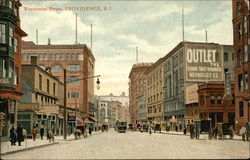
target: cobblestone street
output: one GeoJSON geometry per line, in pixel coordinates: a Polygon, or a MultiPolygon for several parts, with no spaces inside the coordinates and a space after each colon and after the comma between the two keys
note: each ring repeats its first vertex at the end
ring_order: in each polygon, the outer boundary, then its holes
{"type": "Polygon", "coordinates": [[[132,159],[130,158],[139,159],[170,159],[172,158],[177,159],[181,158],[195,159],[226,158],[230,158],[234,159],[241,158],[249,158],[249,142],[244,142],[240,140],[208,140],[206,135],[200,137],[202,138],[198,140],[190,140],[189,136],[179,135],[174,135],[154,133],[150,136],[149,133],[132,132],[120,133],[110,130],[111,131],[90,136],[86,139],[82,139],[75,141],[62,141],[58,144],[50,146],[12,154],[2,157],[4,159],[114,159],[121,158],[132,159]]]}

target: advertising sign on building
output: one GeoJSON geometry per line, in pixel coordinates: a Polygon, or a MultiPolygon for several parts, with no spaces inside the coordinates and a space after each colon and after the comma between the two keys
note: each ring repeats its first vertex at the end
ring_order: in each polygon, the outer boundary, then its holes
{"type": "Polygon", "coordinates": [[[205,45],[186,45],[185,50],[185,61],[186,67],[185,72],[186,76],[186,81],[191,82],[198,82],[219,81],[223,81],[224,70],[223,67],[223,57],[222,46],[216,45],[212,45],[209,44],[205,45]]]}
{"type": "Polygon", "coordinates": [[[186,88],[186,93],[185,91],[186,95],[185,93],[186,99],[186,104],[197,103],[198,103],[198,91],[197,93],[198,89],[198,85],[196,84],[193,85],[186,88]]]}
{"type": "Polygon", "coordinates": [[[38,111],[39,109],[39,104],[32,103],[30,104],[18,104],[17,107],[17,111],[38,111]]]}
{"type": "Polygon", "coordinates": [[[225,73],[225,96],[232,96],[231,85],[231,78],[230,80],[231,74],[229,73],[225,73]]]}

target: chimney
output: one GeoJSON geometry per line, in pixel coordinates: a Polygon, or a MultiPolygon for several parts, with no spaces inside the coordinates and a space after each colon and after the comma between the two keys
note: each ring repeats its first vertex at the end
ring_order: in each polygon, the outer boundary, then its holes
{"type": "Polygon", "coordinates": [[[37,61],[37,56],[31,56],[31,65],[37,65],[38,64],[37,61]]]}
{"type": "Polygon", "coordinates": [[[51,45],[50,38],[48,38],[48,45],[51,45]]]}

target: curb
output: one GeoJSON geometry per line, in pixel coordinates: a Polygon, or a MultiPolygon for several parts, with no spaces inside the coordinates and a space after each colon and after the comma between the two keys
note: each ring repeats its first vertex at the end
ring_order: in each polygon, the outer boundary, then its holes
{"type": "Polygon", "coordinates": [[[1,156],[5,156],[11,154],[24,151],[28,150],[32,150],[33,149],[45,147],[50,145],[59,144],[59,142],[53,142],[55,143],[51,143],[37,146],[24,148],[22,149],[11,151],[3,153],[1,153],[1,156]]]}

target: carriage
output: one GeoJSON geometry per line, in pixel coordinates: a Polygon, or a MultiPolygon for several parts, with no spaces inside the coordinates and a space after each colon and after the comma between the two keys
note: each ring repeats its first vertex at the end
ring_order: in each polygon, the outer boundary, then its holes
{"type": "Polygon", "coordinates": [[[218,133],[218,138],[221,139],[225,139],[227,134],[228,136],[229,134],[229,138],[232,139],[233,139],[233,126],[231,124],[227,123],[217,123],[218,131],[217,129],[218,133]]]}
{"type": "Polygon", "coordinates": [[[194,124],[190,124],[189,126],[190,130],[190,138],[192,139],[194,138],[199,139],[200,135],[200,134],[204,133],[208,133],[209,138],[210,140],[211,135],[211,131],[210,133],[211,128],[211,124],[210,120],[196,120],[195,119],[194,124]]]}

